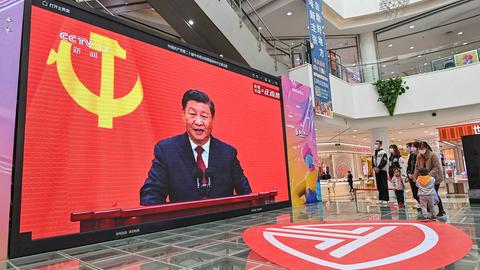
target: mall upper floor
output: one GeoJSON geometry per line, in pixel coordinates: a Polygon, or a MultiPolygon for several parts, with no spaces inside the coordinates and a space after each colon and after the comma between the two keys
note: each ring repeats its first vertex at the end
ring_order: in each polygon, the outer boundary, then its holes
{"type": "MultiPolygon", "coordinates": [[[[480,41],[480,0],[324,0],[323,5],[323,15],[325,22],[326,43],[330,60],[330,68],[332,75],[350,83],[358,83],[435,71],[478,62],[478,50],[480,41]]],[[[105,0],[93,1],[76,0],[87,8],[94,8],[164,35],[202,48],[234,61],[277,75],[286,75],[289,69],[310,62],[309,28],[305,1],[293,0],[220,0],[216,1],[198,0],[182,1],[182,5],[172,0],[159,1],[147,0],[105,0]]]]}

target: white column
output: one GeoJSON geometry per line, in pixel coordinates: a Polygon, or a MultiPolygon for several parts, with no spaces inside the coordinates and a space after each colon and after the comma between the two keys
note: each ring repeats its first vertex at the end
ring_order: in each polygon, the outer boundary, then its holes
{"type": "Polygon", "coordinates": [[[388,148],[390,144],[389,136],[389,132],[387,128],[377,128],[371,130],[370,139],[371,137],[371,143],[372,153],[374,152],[374,148],[373,147],[375,143],[376,140],[381,140],[383,143],[383,149],[388,152],[388,148]]]}
{"type": "Polygon", "coordinates": [[[361,33],[359,39],[360,39],[360,43],[361,61],[363,64],[362,68],[363,76],[365,82],[371,82],[376,80],[379,78],[378,69],[378,64],[368,64],[371,63],[376,63],[378,58],[376,50],[376,41],[373,32],[368,32],[366,33],[361,33]]]}

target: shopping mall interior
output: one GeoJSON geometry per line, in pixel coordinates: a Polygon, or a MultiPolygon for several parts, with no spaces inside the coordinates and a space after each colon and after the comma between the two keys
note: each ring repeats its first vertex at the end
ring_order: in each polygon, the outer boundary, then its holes
{"type": "Polygon", "coordinates": [[[0,0],[0,208],[0,269],[203,269],[227,270],[254,269],[480,269],[480,96],[476,82],[480,73],[480,0],[42,0],[0,0]]]}

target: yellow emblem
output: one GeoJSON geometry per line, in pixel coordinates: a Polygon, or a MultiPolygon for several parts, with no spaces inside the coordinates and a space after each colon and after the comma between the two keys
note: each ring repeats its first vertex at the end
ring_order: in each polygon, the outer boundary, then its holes
{"type": "Polygon", "coordinates": [[[72,44],[65,40],[61,40],[59,46],[58,51],[51,49],[47,61],[48,65],[56,63],[57,70],[60,80],[66,91],[79,106],[94,114],[98,115],[98,126],[102,128],[113,128],[113,118],[126,115],[134,111],[140,104],[143,98],[143,91],[139,75],[132,90],[126,95],[120,98],[114,99],[114,67],[115,57],[126,59],[126,51],[120,46],[116,40],[94,33],[90,33],[91,49],[100,52],[102,56],[101,73],[101,82],[100,95],[98,96],[91,92],[78,78],[73,67],[71,59],[71,52],[72,44]]]}

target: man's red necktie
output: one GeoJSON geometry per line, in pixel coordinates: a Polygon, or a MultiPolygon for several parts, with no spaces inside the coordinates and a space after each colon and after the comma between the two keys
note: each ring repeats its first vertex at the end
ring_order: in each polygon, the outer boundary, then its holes
{"type": "Polygon", "coordinates": [[[201,146],[197,146],[195,149],[195,150],[197,153],[197,165],[202,171],[203,172],[202,185],[204,185],[207,183],[206,180],[205,176],[206,166],[203,160],[202,155],[202,154],[204,150],[201,146]]]}

